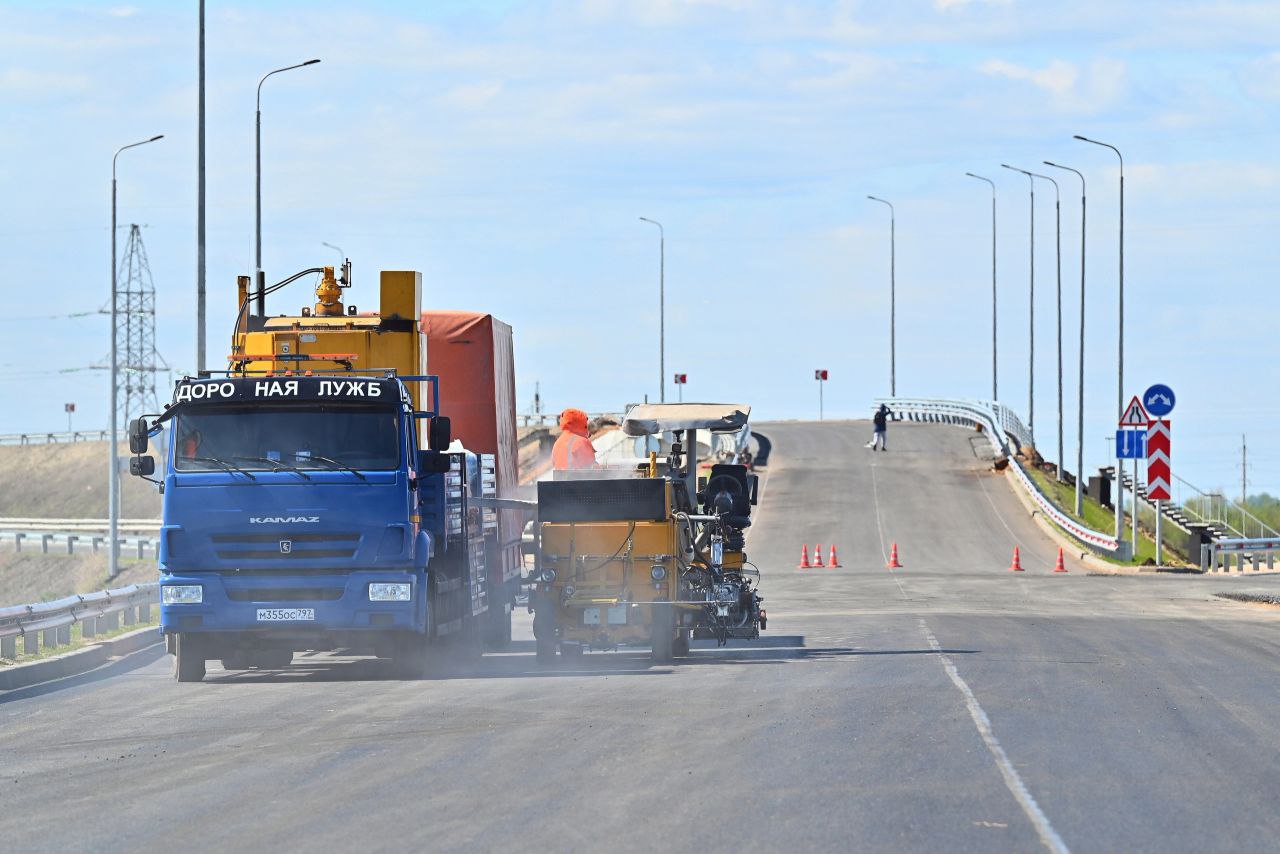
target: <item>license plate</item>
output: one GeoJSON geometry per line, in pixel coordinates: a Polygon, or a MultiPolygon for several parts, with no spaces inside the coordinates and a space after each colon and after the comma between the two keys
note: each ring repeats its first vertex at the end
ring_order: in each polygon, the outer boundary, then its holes
{"type": "Polygon", "coordinates": [[[609,625],[627,625],[627,606],[616,606],[607,608],[606,620],[609,625]]]}
{"type": "Polygon", "coordinates": [[[275,609],[257,609],[257,622],[315,621],[315,613],[313,608],[277,608],[275,609]]]}
{"type": "Polygon", "coordinates": [[[583,621],[584,625],[600,625],[600,618],[601,616],[599,608],[586,608],[583,612],[583,621]]]}

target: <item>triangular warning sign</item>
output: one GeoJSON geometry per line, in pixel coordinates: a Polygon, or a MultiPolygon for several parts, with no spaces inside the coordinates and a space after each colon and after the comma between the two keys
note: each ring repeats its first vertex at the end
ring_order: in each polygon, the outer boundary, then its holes
{"type": "Polygon", "coordinates": [[[1146,411],[1143,407],[1138,397],[1134,396],[1119,421],[1119,426],[1124,427],[1147,427],[1150,419],[1146,411]]]}

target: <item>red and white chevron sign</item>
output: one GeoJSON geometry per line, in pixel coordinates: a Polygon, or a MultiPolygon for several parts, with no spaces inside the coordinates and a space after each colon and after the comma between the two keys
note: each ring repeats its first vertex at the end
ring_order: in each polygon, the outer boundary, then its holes
{"type": "Polygon", "coordinates": [[[1170,421],[1166,419],[1149,420],[1147,431],[1147,497],[1152,500],[1171,500],[1171,471],[1170,448],[1171,444],[1170,421]]]}

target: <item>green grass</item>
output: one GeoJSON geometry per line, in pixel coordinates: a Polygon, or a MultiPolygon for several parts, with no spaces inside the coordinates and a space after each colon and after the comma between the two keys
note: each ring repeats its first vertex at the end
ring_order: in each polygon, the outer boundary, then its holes
{"type": "Polygon", "coordinates": [[[16,658],[10,659],[0,657],[0,668],[17,664],[32,662],[58,655],[144,628],[157,626],[159,618],[159,607],[153,603],[151,610],[151,621],[145,622],[139,621],[130,626],[121,625],[112,632],[100,631],[93,638],[84,639],[82,624],[76,623],[72,625],[70,644],[46,647],[41,643],[36,653],[32,655],[23,654],[21,637],[17,641],[16,658]]]}
{"type": "MultiPolygon", "coordinates": [[[[1064,514],[1093,530],[1101,532],[1113,532],[1115,528],[1115,514],[1086,495],[1083,499],[1083,517],[1074,514],[1075,500],[1074,487],[1065,483],[1060,483],[1053,477],[1038,469],[1023,466],[1044,493],[1064,514]]],[[[1143,514],[1139,513],[1139,535],[1134,558],[1129,561],[1121,561],[1107,555],[1098,554],[1101,559],[1113,564],[1123,566],[1139,566],[1155,559],[1155,543],[1153,538],[1143,526],[1143,514]]],[[[1169,547],[1166,542],[1163,558],[1166,564],[1177,563],[1169,547]]],[[[1126,515],[1126,537],[1131,533],[1132,518],[1126,515]]]]}

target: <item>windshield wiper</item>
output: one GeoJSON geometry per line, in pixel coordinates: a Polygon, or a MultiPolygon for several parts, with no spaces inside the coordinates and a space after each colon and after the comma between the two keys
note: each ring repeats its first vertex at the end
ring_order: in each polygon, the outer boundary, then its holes
{"type": "Polygon", "coordinates": [[[300,475],[303,479],[311,480],[310,476],[301,470],[294,466],[289,465],[280,461],[265,457],[241,455],[236,455],[234,459],[260,462],[269,464],[276,470],[288,471],[300,475]]]}
{"type": "Polygon", "coordinates": [[[308,459],[330,464],[333,467],[343,469],[354,474],[362,480],[367,480],[367,477],[361,472],[347,464],[331,458],[315,454],[311,454],[308,459]]]}
{"type": "Polygon", "coordinates": [[[253,474],[246,470],[229,462],[215,457],[193,456],[191,457],[180,457],[180,460],[190,460],[198,462],[207,462],[222,466],[226,470],[240,473],[252,480],[258,479],[253,474]]]}

